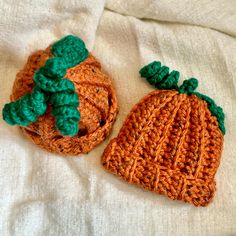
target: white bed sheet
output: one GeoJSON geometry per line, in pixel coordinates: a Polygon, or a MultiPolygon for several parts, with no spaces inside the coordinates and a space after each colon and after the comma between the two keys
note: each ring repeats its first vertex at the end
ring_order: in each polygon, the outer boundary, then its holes
{"type": "Polygon", "coordinates": [[[236,0],[194,0],[190,1],[166,0],[153,1],[117,0],[102,1],[84,0],[79,1],[67,0],[32,0],[0,0],[0,109],[8,101],[16,72],[23,66],[29,53],[40,48],[44,48],[50,43],[66,34],[74,34],[81,37],[95,56],[101,61],[103,67],[113,78],[118,96],[120,111],[111,134],[104,142],[87,155],[77,157],[65,158],[51,154],[35,146],[22,135],[17,127],[10,127],[0,119],[0,235],[15,235],[19,236],[44,235],[70,236],[75,235],[132,235],[139,236],[148,235],[231,236],[236,235],[236,200],[235,196],[236,180],[236,75],[236,0]],[[116,136],[126,116],[132,107],[136,103],[153,88],[137,75],[140,67],[154,60],[159,60],[172,68],[182,72],[182,79],[194,76],[199,79],[199,91],[210,96],[224,109],[226,116],[225,124],[227,130],[221,164],[217,176],[217,192],[213,203],[205,208],[199,208],[152,193],[130,185],[105,171],[101,166],[100,159],[103,151],[111,138],[116,136]]]}

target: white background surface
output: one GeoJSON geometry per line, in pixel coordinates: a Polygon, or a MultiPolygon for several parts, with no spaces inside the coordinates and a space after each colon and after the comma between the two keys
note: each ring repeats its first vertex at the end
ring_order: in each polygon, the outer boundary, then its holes
{"type": "Polygon", "coordinates": [[[0,235],[15,235],[20,236],[43,235],[69,236],[76,235],[141,235],[184,235],[231,236],[236,235],[236,200],[235,196],[236,180],[236,58],[236,0],[194,0],[190,1],[166,0],[153,1],[117,0],[101,1],[83,0],[79,1],[67,0],[33,0],[0,0],[0,109],[8,101],[16,72],[23,66],[29,54],[37,49],[44,48],[50,43],[66,34],[74,34],[80,36],[86,43],[88,47],[100,61],[104,69],[113,77],[120,106],[120,111],[110,137],[87,155],[83,155],[77,158],[64,158],[49,153],[32,144],[22,135],[17,127],[10,127],[0,120],[0,235]],[[199,208],[148,192],[121,181],[103,169],[100,162],[101,155],[109,140],[117,134],[131,107],[153,88],[137,75],[140,67],[154,60],[159,60],[172,69],[176,69],[182,72],[182,79],[194,76],[199,79],[199,91],[213,98],[217,104],[223,107],[226,114],[226,133],[221,165],[216,176],[218,189],[213,203],[205,208],[199,208]]]}

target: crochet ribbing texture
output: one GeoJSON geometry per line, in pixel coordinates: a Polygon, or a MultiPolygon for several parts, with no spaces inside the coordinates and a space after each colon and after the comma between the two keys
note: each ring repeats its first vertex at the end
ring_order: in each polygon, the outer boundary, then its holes
{"type": "Polygon", "coordinates": [[[135,184],[143,188],[166,196],[174,200],[180,200],[194,204],[196,206],[207,206],[213,199],[216,189],[215,175],[220,163],[221,155],[223,147],[223,134],[225,133],[224,122],[224,114],[222,108],[218,107],[212,99],[195,91],[198,85],[198,79],[192,78],[184,81],[182,85],[178,86],[178,82],[180,74],[178,71],[169,72],[169,68],[165,66],[161,66],[160,62],[155,61],[140,69],[140,76],[146,78],[149,83],[155,86],[157,90],[150,93],[134,106],[128,115],[117,137],[111,140],[104,152],[102,158],[102,164],[109,171],[130,183],[135,184]]]}
{"type": "Polygon", "coordinates": [[[140,71],[141,78],[142,77],[146,78],[149,83],[153,85],[157,88],[160,89],[175,89],[180,93],[185,93],[189,95],[193,94],[200,98],[201,99],[206,101],[208,105],[209,110],[211,111],[212,115],[216,116],[220,128],[223,134],[225,134],[225,129],[224,122],[225,116],[223,112],[223,109],[215,104],[214,100],[209,97],[198,92],[194,92],[194,91],[198,86],[198,80],[194,78],[191,78],[187,80],[183,81],[182,85],[178,87],[178,83],[180,74],[179,72],[174,70],[170,73],[169,72],[169,68],[166,66],[162,66],[160,61],[155,61],[151,63],[150,63],[142,68],[140,71]]]}

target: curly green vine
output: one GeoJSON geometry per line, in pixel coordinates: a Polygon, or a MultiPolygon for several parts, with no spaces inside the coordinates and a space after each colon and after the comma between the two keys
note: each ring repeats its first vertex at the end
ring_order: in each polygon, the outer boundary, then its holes
{"type": "Polygon", "coordinates": [[[226,130],[225,129],[224,122],[225,116],[222,108],[216,105],[214,101],[210,98],[207,96],[194,91],[198,86],[198,80],[194,78],[191,78],[182,82],[184,83],[180,86],[178,86],[178,82],[180,74],[178,71],[173,71],[169,74],[169,68],[165,66],[161,66],[161,62],[157,61],[154,61],[147,65],[142,68],[139,72],[141,76],[142,77],[146,78],[149,83],[159,89],[174,89],[178,91],[180,93],[184,93],[189,95],[193,94],[197,96],[201,99],[206,101],[209,109],[213,115],[217,118],[219,127],[223,134],[225,134],[226,130]]]}
{"type": "Polygon", "coordinates": [[[71,68],[85,60],[88,56],[88,52],[83,41],[76,36],[68,35],[52,45],[51,50],[54,57],[47,60],[44,66],[38,69],[35,73],[33,79],[36,85],[32,91],[16,101],[6,104],[3,109],[3,118],[8,124],[12,125],[17,124],[22,126],[26,126],[35,121],[47,111],[47,102],[49,102],[53,105],[52,114],[56,120],[56,128],[64,135],[73,136],[78,133],[78,123],[80,119],[80,114],[77,108],[79,104],[78,96],[75,92],[74,83],[64,77],[68,68],[71,68]]]}

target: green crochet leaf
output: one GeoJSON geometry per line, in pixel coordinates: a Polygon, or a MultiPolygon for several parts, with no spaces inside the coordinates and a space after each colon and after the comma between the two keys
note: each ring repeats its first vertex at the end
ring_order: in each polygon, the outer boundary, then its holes
{"type": "Polygon", "coordinates": [[[26,126],[30,123],[35,121],[38,117],[42,115],[46,112],[47,106],[46,101],[47,103],[47,96],[40,88],[36,87],[32,90],[32,92],[30,95],[29,93],[24,96],[18,100],[17,101],[6,104],[3,109],[3,118],[8,124],[13,125],[17,124],[22,126],[26,126]]]}
{"type": "Polygon", "coordinates": [[[192,93],[197,96],[201,99],[206,101],[208,106],[208,108],[211,112],[212,115],[216,116],[218,123],[219,127],[223,134],[227,133],[224,125],[225,115],[222,108],[216,105],[214,101],[214,100],[207,96],[197,92],[192,93]]]}
{"type": "Polygon", "coordinates": [[[78,123],[80,119],[80,114],[78,110],[79,101],[78,96],[75,92],[75,88],[73,82],[65,78],[66,70],[84,61],[89,55],[84,43],[80,38],[72,35],[68,35],[52,45],[51,51],[54,57],[47,60],[44,66],[38,69],[35,73],[33,79],[36,85],[32,92],[13,102],[6,104],[3,109],[3,118],[8,124],[13,125],[17,124],[22,126],[26,126],[35,121],[46,112],[48,100],[53,105],[52,114],[56,120],[56,128],[64,135],[73,136],[78,133],[78,123]]]}
{"type": "Polygon", "coordinates": [[[161,66],[161,62],[157,61],[155,61],[143,67],[139,72],[141,76],[142,77],[146,78],[148,82],[156,87],[156,88],[161,89],[175,89],[177,86],[179,78],[179,72],[177,71],[171,71],[173,72],[169,73],[169,68],[165,66],[161,66]]]}
{"type": "Polygon", "coordinates": [[[57,42],[53,44],[51,50],[52,54],[56,57],[63,58],[63,59],[67,66],[67,68],[71,68],[85,60],[88,56],[88,51],[83,41],[78,37],[72,35],[68,35],[63,38],[57,42]]]}
{"type": "Polygon", "coordinates": [[[179,92],[180,93],[192,94],[194,91],[198,86],[198,80],[194,78],[191,78],[187,80],[184,80],[182,85],[177,89],[179,92]]]}
{"type": "Polygon", "coordinates": [[[64,58],[59,58],[55,57],[47,60],[44,66],[39,69],[43,75],[44,74],[46,77],[54,79],[58,79],[63,78],[66,74],[67,66],[63,59],[64,58]]]}
{"type": "Polygon", "coordinates": [[[53,105],[52,115],[56,118],[56,126],[60,132],[64,135],[70,135],[75,136],[78,132],[78,123],[80,119],[80,114],[77,108],[79,104],[79,102],[78,95],[73,91],[68,91],[70,90],[66,91],[60,91],[55,93],[51,95],[50,101],[53,105]]]}

